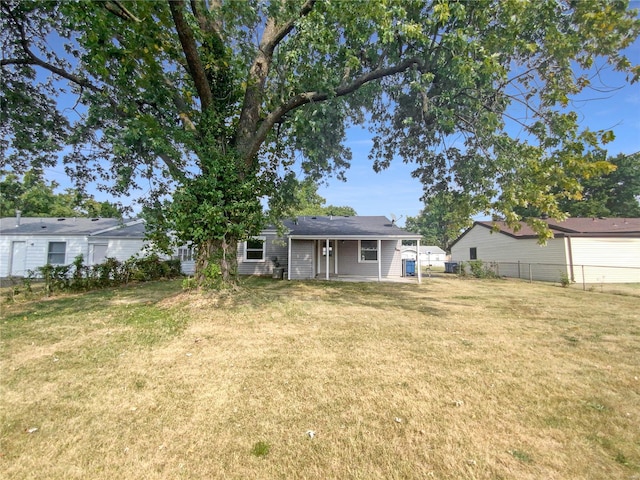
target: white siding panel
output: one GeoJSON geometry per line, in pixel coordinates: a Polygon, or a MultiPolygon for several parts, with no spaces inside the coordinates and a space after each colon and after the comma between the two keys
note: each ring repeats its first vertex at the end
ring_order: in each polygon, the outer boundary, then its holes
{"type": "MultiPolygon", "coordinates": [[[[110,258],[115,258],[119,261],[124,261],[141,252],[145,246],[145,242],[141,239],[125,239],[120,238],[116,239],[109,239],[106,256],[110,258]]],[[[84,258],[88,258],[86,254],[84,258]]]]}
{"type": "Polygon", "coordinates": [[[575,237],[571,239],[575,278],[577,282],[583,282],[583,271],[585,283],[611,283],[640,282],[640,239],[634,238],[601,238],[575,237]]]}

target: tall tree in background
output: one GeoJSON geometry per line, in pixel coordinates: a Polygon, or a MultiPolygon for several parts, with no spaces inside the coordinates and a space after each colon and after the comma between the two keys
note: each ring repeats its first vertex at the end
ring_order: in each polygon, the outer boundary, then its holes
{"type": "Polygon", "coordinates": [[[581,181],[583,187],[580,200],[565,200],[560,204],[560,208],[567,212],[570,216],[577,217],[640,217],[640,152],[628,155],[620,154],[607,160],[616,168],[610,173],[585,179],[581,181]]]}
{"type": "Polygon", "coordinates": [[[409,231],[422,235],[422,240],[425,244],[438,246],[446,251],[450,251],[450,246],[463,230],[471,226],[472,222],[471,218],[475,210],[473,206],[473,200],[463,193],[447,191],[441,191],[429,198],[425,198],[425,208],[415,217],[407,217],[405,227],[409,231]]]}
{"type": "Polygon", "coordinates": [[[121,214],[117,206],[107,201],[99,202],[92,197],[69,188],[62,193],[55,193],[59,186],[56,182],[44,180],[42,171],[29,170],[21,178],[12,173],[4,175],[0,182],[0,217],[14,216],[18,210],[23,217],[88,217],[121,218],[121,214]]]}
{"type": "Polygon", "coordinates": [[[579,194],[578,173],[604,171],[608,166],[584,154],[613,136],[607,132],[581,132],[577,125],[577,114],[564,110],[572,95],[591,85],[590,70],[599,59],[636,80],[640,72],[619,51],[634,42],[640,27],[626,1],[382,0],[353,1],[279,0],[182,0],[122,2],[0,0],[2,59],[1,91],[3,168],[9,166],[16,172],[55,164],[64,144],[73,147],[64,153],[64,165],[80,186],[95,180],[115,195],[139,188],[157,231],[173,230],[179,240],[198,244],[197,278],[202,279],[212,262],[228,281],[234,273],[237,241],[257,233],[265,222],[261,201],[269,198],[269,210],[276,218],[291,195],[297,168],[314,180],[330,174],[342,177],[352,157],[344,142],[347,125],[367,122],[375,136],[371,157],[375,169],[384,169],[395,156],[417,164],[416,175],[424,181],[427,192],[453,188],[473,196],[481,210],[502,212],[510,223],[519,219],[513,208],[532,205],[561,218],[558,201],[579,194]],[[519,123],[529,136],[525,141],[512,138],[506,133],[511,122],[519,123]]]}
{"type": "Polygon", "coordinates": [[[347,206],[342,206],[326,205],[326,199],[318,194],[318,184],[311,179],[307,179],[299,184],[299,185],[294,191],[294,200],[291,204],[291,216],[309,216],[313,215],[330,216],[353,216],[357,215],[356,211],[351,207],[347,206]]]}
{"type": "MultiPolygon", "coordinates": [[[[602,175],[589,176],[580,180],[582,187],[581,191],[573,198],[562,198],[559,203],[559,208],[571,217],[640,217],[640,152],[628,155],[620,154],[608,159],[610,170],[602,175]]],[[[517,208],[515,212],[524,217],[538,217],[546,215],[545,211],[535,207],[517,208]]],[[[604,158],[604,151],[599,154],[604,158]]]]}

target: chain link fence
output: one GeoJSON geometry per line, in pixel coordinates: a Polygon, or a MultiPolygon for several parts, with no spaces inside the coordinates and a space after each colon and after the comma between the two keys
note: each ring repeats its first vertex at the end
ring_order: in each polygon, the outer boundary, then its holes
{"type": "MultiPolygon", "coordinates": [[[[633,294],[640,296],[640,267],[631,267],[596,265],[580,265],[515,262],[480,262],[482,267],[489,276],[516,278],[529,281],[543,281],[557,283],[564,286],[592,290],[633,294]]],[[[463,262],[463,265],[454,265],[456,273],[464,267],[466,275],[478,270],[478,264],[471,268],[472,262],[463,262]]]]}

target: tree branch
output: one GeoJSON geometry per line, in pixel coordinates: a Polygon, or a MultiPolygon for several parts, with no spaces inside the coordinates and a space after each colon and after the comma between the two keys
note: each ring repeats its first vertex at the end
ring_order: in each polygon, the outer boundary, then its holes
{"type": "Polygon", "coordinates": [[[254,138],[259,119],[262,100],[266,81],[272,61],[275,49],[279,44],[293,29],[297,20],[308,15],[312,10],[317,0],[306,0],[296,17],[291,19],[282,25],[278,26],[273,18],[268,19],[259,45],[257,54],[250,69],[243,105],[239,120],[237,131],[237,149],[244,158],[247,164],[251,163],[257,151],[253,146],[255,142],[254,138]]]}
{"type": "Polygon", "coordinates": [[[207,79],[206,73],[199,56],[193,32],[183,14],[184,0],[169,0],[169,6],[183,51],[185,55],[191,76],[194,81],[202,106],[203,111],[208,109],[213,103],[213,97],[211,89],[207,79]]]}
{"type": "Polygon", "coordinates": [[[276,123],[280,122],[287,113],[309,103],[326,101],[330,98],[346,96],[354,92],[366,84],[387,77],[400,73],[416,65],[421,65],[421,60],[417,58],[411,58],[405,60],[394,66],[375,70],[364,74],[358,77],[352,82],[345,86],[337,88],[332,96],[326,92],[305,92],[292,97],[285,103],[277,108],[268,115],[259,127],[247,153],[251,159],[257,154],[269,131],[273,128],[276,123]]]}

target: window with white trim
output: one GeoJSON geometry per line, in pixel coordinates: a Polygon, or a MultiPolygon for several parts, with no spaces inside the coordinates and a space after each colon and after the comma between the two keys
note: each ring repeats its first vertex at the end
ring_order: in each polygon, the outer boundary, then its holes
{"type": "Polygon", "coordinates": [[[48,250],[47,263],[53,265],[64,265],[66,260],[66,242],[49,242],[48,246],[48,250]]]}
{"type": "Polygon", "coordinates": [[[260,236],[262,237],[254,237],[246,241],[244,247],[244,260],[248,262],[261,262],[265,261],[265,253],[266,237],[260,236]]]}
{"type": "Polygon", "coordinates": [[[359,240],[359,262],[377,262],[378,258],[378,240],[359,240]]]}
{"type": "Polygon", "coordinates": [[[195,255],[194,248],[189,246],[178,247],[177,251],[176,258],[182,262],[190,262],[195,260],[195,255]]]}

